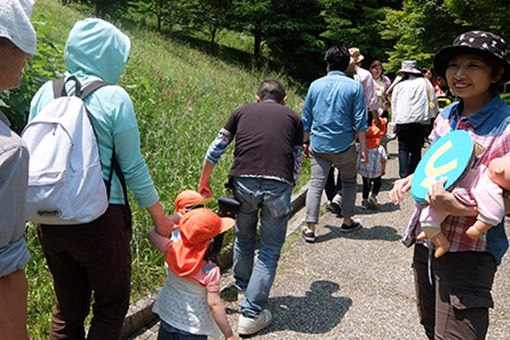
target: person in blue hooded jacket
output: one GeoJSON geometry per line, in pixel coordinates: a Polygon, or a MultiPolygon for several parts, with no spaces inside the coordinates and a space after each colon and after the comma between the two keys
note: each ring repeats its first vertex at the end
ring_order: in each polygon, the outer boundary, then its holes
{"type": "MultiPolygon", "coordinates": [[[[130,242],[132,234],[129,209],[125,204],[123,188],[114,171],[107,212],[94,221],[79,225],[37,225],[37,233],[54,280],[54,285],[56,305],[53,312],[50,339],[85,339],[84,321],[90,310],[91,296],[94,293],[93,315],[87,339],[120,339],[123,321],[129,305],[131,270],[131,253],[130,242]]],[[[70,32],[64,51],[64,59],[67,71],[66,77],[75,76],[83,87],[95,80],[103,80],[111,84],[100,88],[87,97],[84,101],[91,115],[98,142],[104,180],[108,180],[112,166],[111,162],[113,149],[127,185],[133,193],[139,206],[147,208],[156,228],[162,235],[171,231],[170,219],[164,213],[145,161],[140,152],[139,132],[131,99],[123,88],[116,85],[126,64],[130,49],[130,39],[114,26],[102,20],[89,18],[77,22],[70,32]]],[[[41,87],[31,102],[29,120],[33,119],[54,97],[51,80],[41,87]]],[[[75,84],[72,80],[65,84],[69,94],[75,84]]]]}

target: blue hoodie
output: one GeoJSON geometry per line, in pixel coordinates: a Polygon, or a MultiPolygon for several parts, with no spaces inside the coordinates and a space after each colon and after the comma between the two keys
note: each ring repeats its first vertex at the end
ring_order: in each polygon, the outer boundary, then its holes
{"type": "MultiPolygon", "coordinates": [[[[126,91],[118,85],[108,85],[97,90],[84,101],[91,115],[99,146],[104,179],[108,180],[110,172],[112,151],[114,145],[118,162],[125,176],[126,182],[141,207],[150,207],[158,201],[158,196],[144,159],[140,152],[139,133],[132,102],[126,91]]],[[[130,42],[129,38],[112,25],[102,20],[89,18],[77,22],[71,30],[65,47],[64,58],[67,71],[67,75],[75,75],[84,86],[94,80],[101,79],[112,84],[117,83],[124,69],[130,50],[130,42]]],[[[33,119],[53,98],[52,82],[48,82],[41,87],[32,100],[30,110],[29,121],[33,119]]],[[[114,173],[109,203],[124,204],[124,198],[120,182],[114,173]]],[[[67,85],[69,90],[73,87],[74,83],[70,81],[67,85]]]]}

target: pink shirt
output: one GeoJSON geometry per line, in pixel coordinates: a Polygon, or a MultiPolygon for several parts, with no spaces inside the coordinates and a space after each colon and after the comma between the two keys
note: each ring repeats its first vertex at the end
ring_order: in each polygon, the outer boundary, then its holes
{"type": "Polygon", "coordinates": [[[354,79],[360,82],[363,88],[365,103],[367,110],[371,111],[378,110],[379,106],[378,98],[375,89],[372,75],[369,71],[364,69],[360,67],[356,67],[356,74],[354,75],[354,79]]]}

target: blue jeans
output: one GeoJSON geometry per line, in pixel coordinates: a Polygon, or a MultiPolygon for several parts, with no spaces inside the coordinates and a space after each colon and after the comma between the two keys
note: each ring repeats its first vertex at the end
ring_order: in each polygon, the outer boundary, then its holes
{"type": "Polygon", "coordinates": [[[287,223],[292,209],[290,204],[292,189],[290,185],[276,180],[234,177],[234,196],[241,204],[235,228],[236,236],[234,247],[234,255],[233,268],[236,286],[240,289],[245,291],[245,297],[240,305],[242,313],[247,316],[257,317],[261,311],[265,309],[271,287],[273,283],[280,254],[286,235],[287,223]],[[254,259],[259,211],[260,213],[260,238],[258,259],[254,267],[254,259]]]}
{"type": "Polygon", "coordinates": [[[161,319],[157,340],[207,340],[207,335],[198,335],[194,334],[178,329],[174,327],[162,320],[161,319]]]}

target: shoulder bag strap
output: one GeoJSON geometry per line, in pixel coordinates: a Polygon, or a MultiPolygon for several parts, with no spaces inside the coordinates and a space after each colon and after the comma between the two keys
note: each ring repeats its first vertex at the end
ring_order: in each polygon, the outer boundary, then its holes
{"type": "MultiPolygon", "coordinates": [[[[113,175],[114,171],[121,183],[122,188],[124,197],[124,203],[127,209],[128,226],[131,226],[131,213],[128,200],[127,188],[126,184],[125,177],[116,158],[115,147],[114,145],[112,149],[111,168],[109,178],[107,184],[107,197],[110,198],[111,187],[113,175]]],[[[83,89],[79,97],[83,100],[91,94],[98,89],[102,87],[110,84],[102,80],[97,80],[92,82],[83,89]]],[[[90,113],[87,111],[90,119],[90,113]]]]}
{"type": "Polygon", "coordinates": [[[426,83],[426,85],[427,89],[426,89],[428,97],[429,104],[429,108],[432,109],[435,107],[435,106],[432,99],[430,92],[430,87],[429,83],[427,79],[423,78],[426,83]]]}
{"type": "Polygon", "coordinates": [[[127,218],[128,226],[131,226],[131,212],[129,204],[127,190],[126,183],[124,175],[116,158],[115,147],[113,147],[112,152],[111,167],[110,174],[108,179],[107,188],[107,195],[108,199],[110,196],[111,185],[113,176],[113,172],[115,172],[121,183],[122,188],[124,197],[124,203],[127,210],[127,218]]]}

